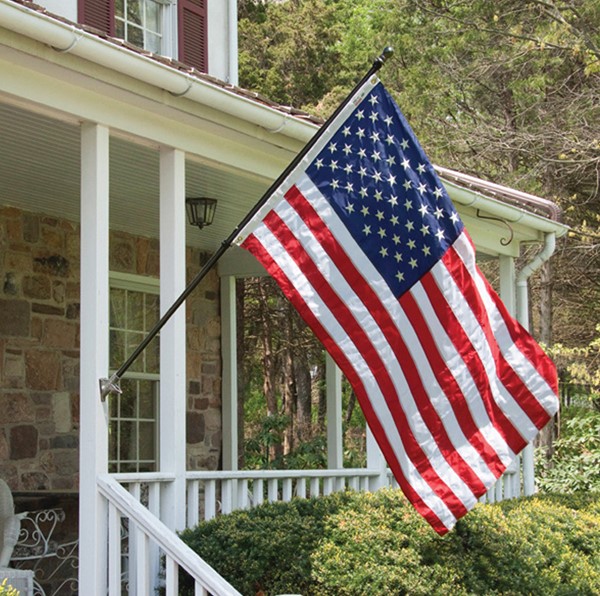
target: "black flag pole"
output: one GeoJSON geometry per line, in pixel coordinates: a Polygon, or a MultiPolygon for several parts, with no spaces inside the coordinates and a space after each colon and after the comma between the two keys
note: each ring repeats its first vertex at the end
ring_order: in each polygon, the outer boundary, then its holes
{"type": "Polygon", "coordinates": [[[112,374],[110,378],[103,378],[99,379],[101,401],[104,401],[111,392],[121,393],[120,381],[122,377],[167,322],[191,293],[211,270],[235,240],[239,233],[269,199],[275,191],[326,131],[329,125],[354,97],[356,93],[374,74],[378,72],[388,59],[393,55],[392,47],[386,47],[373,63],[370,69],[356,85],[352,91],[284,170],[232,232],[221,244],[179,296],[116,372],[112,374]]]}

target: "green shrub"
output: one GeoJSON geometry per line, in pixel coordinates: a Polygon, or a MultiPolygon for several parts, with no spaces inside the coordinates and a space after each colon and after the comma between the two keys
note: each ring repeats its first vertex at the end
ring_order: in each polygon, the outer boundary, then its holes
{"type": "MultiPolygon", "coordinates": [[[[289,592],[292,588],[297,593],[309,594],[312,582],[310,554],[314,551],[323,535],[325,519],[350,499],[350,493],[337,493],[326,498],[316,499],[295,499],[288,503],[271,503],[245,511],[237,511],[198,525],[181,533],[181,538],[243,594],[254,594],[260,592],[275,594],[289,592]]],[[[193,594],[189,580],[185,577],[181,581],[181,594],[193,594]]]]}
{"type": "Polygon", "coordinates": [[[383,490],[376,493],[340,493],[323,498],[265,505],[255,509],[224,516],[183,533],[184,540],[244,595],[298,593],[305,596],[383,594],[433,595],[438,594],[542,594],[547,595],[598,594],[600,585],[600,494],[546,495],[509,501],[493,505],[479,505],[456,525],[456,529],[443,537],[437,536],[408,503],[399,490],[383,490]]]}

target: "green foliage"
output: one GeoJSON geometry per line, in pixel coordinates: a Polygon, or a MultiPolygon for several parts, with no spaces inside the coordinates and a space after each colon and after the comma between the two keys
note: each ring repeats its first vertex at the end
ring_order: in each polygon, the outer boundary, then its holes
{"type": "MultiPolygon", "coordinates": [[[[323,536],[325,520],[335,511],[350,500],[349,494],[337,493],[326,498],[305,500],[295,499],[289,503],[269,503],[248,511],[237,511],[229,515],[218,518],[182,532],[181,538],[243,594],[252,595],[261,591],[267,594],[277,594],[291,591],[306,594],[310,593],[312,583],[310,554],[316,550],[319,539],[323,536]]],[[[193,595],[193,589],[183,581],[179,593],[193,595]]]]}
{"type": "Polygon", "coordinates": [[[571,408],[562,411],[563,420],[561,426],[561,437],[554,442],[554,448],[555,452],[550,466],[539,465],[536,474],[538,486],[543,491],[549,492],[572,493],[583,490],[600,492],[600,411],[582,408],[571,408]]]}
{"type": "Polygon", "coordinates": [[[600,494],[550,495],[507,501],[493,505],[479,505],[456,525],[455,530],[440,538],[413,509],[399,490],[383,490],[375,493],[339,493],[323,498],[265,505],[249,511],[237,512],[200,525],[183,533],[184,540],[244,594],[302,593],[306,595],[421,594],[542,594],[546,595],[595,594],[600,583],[600,494]]]}

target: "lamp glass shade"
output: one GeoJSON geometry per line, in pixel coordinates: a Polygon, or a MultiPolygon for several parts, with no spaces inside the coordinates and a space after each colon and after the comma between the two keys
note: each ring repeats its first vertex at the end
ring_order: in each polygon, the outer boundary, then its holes
{"type": "Polygon", "coordinates": [[[211,198],[199,197],[197,198],[186,198],[186,207],[189,223],[198,227],[201,229],[204,227],[212,224],[216,208],[217,200],[211,198]]]}

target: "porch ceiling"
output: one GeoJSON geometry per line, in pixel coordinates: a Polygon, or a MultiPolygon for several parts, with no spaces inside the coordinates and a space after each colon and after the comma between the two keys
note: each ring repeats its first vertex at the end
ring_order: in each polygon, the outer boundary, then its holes
{"type": "MultiPolygon", "coordinates": [[[[80,131],[78,125],[49,117],[23,108],[10,102],[3,104],[0,97],[0,203],[79,222],[80,204],[80,131]]],[[[110,143],[110,213],[111,229],[128,232],[142,236],[156,238],[159,232],[159,150],[112,135],[110,143]]],[[[188,159],[186,163],[186,196],[207,196],[219,199],[214,224],[202,230],[186,225],[187,244],[209,251],[215,250],[267,188],[268,182],[256,177],[252,178],[209,164],[188,159]]]]}

